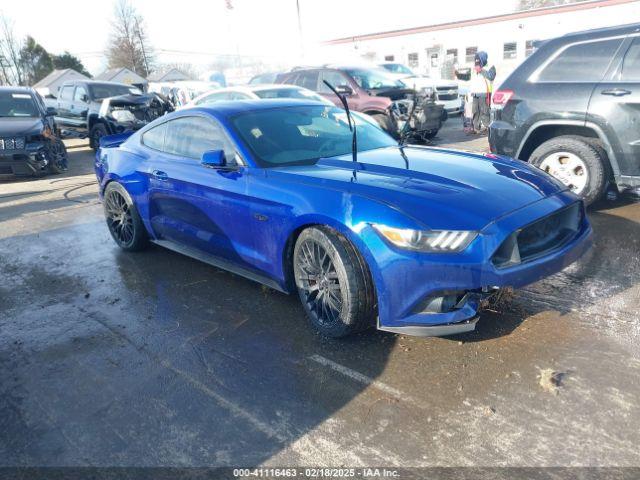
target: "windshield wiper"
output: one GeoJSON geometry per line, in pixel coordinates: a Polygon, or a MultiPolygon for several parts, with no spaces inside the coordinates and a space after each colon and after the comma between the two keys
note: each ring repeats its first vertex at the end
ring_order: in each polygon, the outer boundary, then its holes
{"type": "MultiPolygon", "coordinates": [[[[357,134],[355,122],[352,118],[352,116],[345,96],[341,95],[328,81],[324,80],[323,79],[323,83],[325,83],[341,101],[343,105],[346,112],[349,126],[350,130],[352,133],[352,158],[353,162],[357,163],[357,134]]],[[[354,171],[354,178],[355,176],[355,169],[354,171]]]]}

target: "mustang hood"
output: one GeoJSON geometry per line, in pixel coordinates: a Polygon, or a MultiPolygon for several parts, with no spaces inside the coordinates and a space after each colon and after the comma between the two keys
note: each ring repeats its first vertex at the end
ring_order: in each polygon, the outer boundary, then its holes
{"type": "Polygon", "coordinates": [[[456,151],[417,147],[390,147],[358,153],[358,168],[355,178],[351,154],[322,160],[311,166],[279,168],[272,172],[276,175],[290,175],[300,182],[322,183],[330,188],[346,191],[389,204],[430,228],[441,229],[480,230],[495,219],[565,189],[561,184],[547,175],[523,162],[499,157],[490,154],[482,155],[456,151]]]}
{"type": "Polygon", "coordinates": [[[8,118],[0,118],[0,137],[24,136],[29,135],[34,135],[40,133],[43,127],[42,121],[40,118],[28,117],[16,117],[8,118]]]}

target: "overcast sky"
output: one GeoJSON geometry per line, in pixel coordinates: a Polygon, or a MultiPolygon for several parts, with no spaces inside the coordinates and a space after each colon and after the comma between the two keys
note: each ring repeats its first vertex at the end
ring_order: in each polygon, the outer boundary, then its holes
{"type": "MultiPolygon", "coordinates": [[[[227,10],[225,0],[131,0],[133,4],[144,18],[151,43],[160,62],[187,62],[202,66],[211,63],[211,54],[235,54],[263,56],[265,60],[286,58],[301,52],[296,11],[296,0],[231,0],[234,9],[227,10]]],[[[303,35],[306,44],[311,47],[319,41],[365,33],[445,22],[512,12],[517,2],[513,0],[476,1],[462,0],[434,1],[420,0],[299,0],[303,35]]],[[[59,0],[50,3],[39,0],[0,0],[0,12],[14,20],[15,29],[21,36],[30,34],[50,52],[57,53],[67,50],[80,57],[92,74],[100,73],[105,67],[103,52],[108,40],[113,9],[113,1],[59,0]]]]}

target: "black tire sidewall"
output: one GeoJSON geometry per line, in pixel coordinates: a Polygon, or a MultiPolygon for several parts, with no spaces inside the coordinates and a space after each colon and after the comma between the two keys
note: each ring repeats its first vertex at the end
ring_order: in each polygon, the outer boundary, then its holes
{"type": "Polygon", "coordinates": [[[116,182],[110,182],[105,189],[104,194],[103,208],[105,216],[105,221],[110,234],[113,239],[120,248],[126,251],[138,251],[144,249],[148,244],[148,235],[145,227],[134,203],[130,195],[123,186],[116,182]],[[114,190],[118,192],[125,200],[129,206],[129,210],[131,213],[133,226],[134,230],[133,239],[129,244],[123,244],[113,233],[107,221],[106,202],[107,195],[114,190]]]}
{"type": "Polygon", "coordinates": [[[605,165],[606,159],[602,158],[599,150],[592,145],[589,141],[573,136],[561,136],[549,140],[543,143],[534,150],[529,159],[530,163],[539,168],[543,161],[551,154],[561,152],[568,152],[572,153],[580,158],[586,166],[588,175],[588,181],[586,187],[580,195],[586,205],[593,203],[602,196],[606,188],[606,170],[605,165]]]}
{"type": "MultiPolygon", "coordinates": [[[[60,168],[56,165],[52,159],[50,159],[50,162],[48,166],[51,173],[58,174],[62,173],[67,170],[65,169],[67,168],[60,168]]],[[[66,157],[68,162],[68,154],[65,146],[62,140],[58,139],[53,141],[62,149],[62,152],[64,152],[64,156],[66,157]]]]}
{"type": "Polygon", "coordinates": [[[294,274],[296,269],[296,260],[302,244],[308,239],[318,242],[327,252],[334,264],[343,295],[343,302],[338,321],[328,324],[319,321],[316,314],[311,310],[306,302],[305,292],[296,286],[302,304],[307,316],[316,330],[324,336],[333,337],[342,337],[363,329],[371,324],[372,302],[363,302],[363,295],[371,299],[370,284],[363,277],[363,270],[356,257],[355,248],[335,231],[327,227],[311,227],[304,230],[297,239],[293,252],[294,274]]]}
{"type": "Polygon", "coordinates": [[[97,132],[101,131],[100,138],[108,134],[106,127],[103,123],[98,123],[93,125],[89,133],[90,146],[93,150],[97,150],[99,147],[99,137],[97,143],[95,137],[97,132]]]}

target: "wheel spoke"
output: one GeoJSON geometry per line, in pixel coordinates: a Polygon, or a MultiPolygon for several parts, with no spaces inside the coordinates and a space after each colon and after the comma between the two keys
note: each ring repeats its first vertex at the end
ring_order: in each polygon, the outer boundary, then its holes
{"type": "Polygon", "coordinates": [[[311,239],[306,239],[297,250],[296,260],[294,265],[296,284],[311,314],[321,323],[331,324],[339,321],[342,310],[343,300],[342,291],[337,271],[330,250],[321,243],[311,239]]]}
{"type": "Polygon", "coordinates": [[[107,218],[107,224],[115,239],[121,244],[129,244],[135,237],[135,228],[131,211],[130,206],[125,198],[121,194],[116,191],[112,191],[105,197],[105,211],[107,218]]]}

